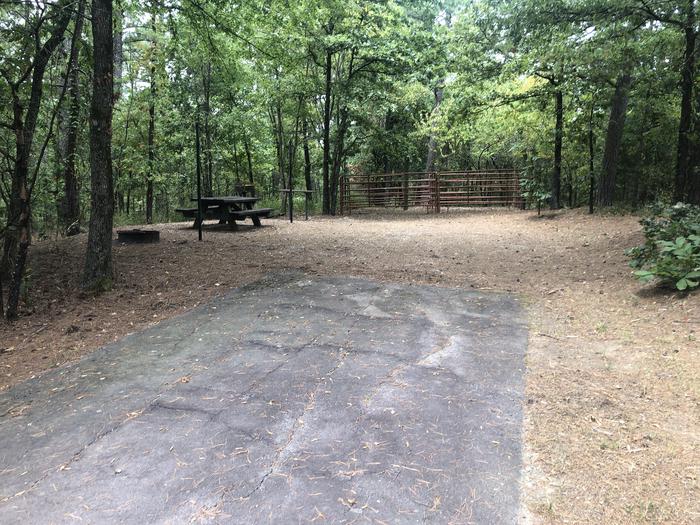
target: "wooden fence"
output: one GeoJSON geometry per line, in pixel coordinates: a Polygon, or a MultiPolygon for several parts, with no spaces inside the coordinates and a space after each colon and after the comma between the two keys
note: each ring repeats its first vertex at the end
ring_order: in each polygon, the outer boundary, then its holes
{"type": "Polygon", "coordinates": [[[428,212],[440,213],[441,208],[452,207],[522,207],[523,202],[518,171],[510,169],[487,170],[454,172],[418,172],[346,176],[341,179],[340,214],[351,214],[353,210],[376,207],[388,207],[408,209],[410,207],[425,207],[428,212]]]}

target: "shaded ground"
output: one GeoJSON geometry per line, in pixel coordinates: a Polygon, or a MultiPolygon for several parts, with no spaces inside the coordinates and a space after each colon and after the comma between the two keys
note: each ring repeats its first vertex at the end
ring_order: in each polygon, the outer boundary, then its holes
{"type": "MultiPolygon", "coordinates": [[[[511,291],[521,296],[530,316],[530,338],[527,359],[525,422],[526,505],[535,521],[607,523],[697,523],[700,519],[700,344],[696,341],[700,318],[700,294],[681,296],[642,286],[632,279],[622,250],[642,241],[636,217],[592,217],[573,211],[539,219],[529,212],[492,211],[451,212],[435,217],[416,212],[288,222],[273,220],[262,230],[208,231],[202,246],[184,224],[164,226],[160,245],[115,248],[119,276],[115,291],[97,299],[79,298],[76,288],[86,237],[34,245],[29,297],[34,314],[23,318],[12,330],[0,327],[0,364],[2,385],[11,384],[76,358],[104,344],[193,307],[240,284],[252,282],[268,272],[288,269],[323,275],[354,275],[390,282],[413,282],[471,289],[511,291]]],[[[15,406],[10,416],[21,414],[24,408],[15,406]]]]}
{"type": "Polygon", "coordinates": [[[75,365],[61,368],[0,395],[0,414],[18,405],[30,405],[22,416],[0,420],[0,512],[5,523],[66,522],[189,522],[209,519],[253,523],[305,523],[321,520],[333,523],[515,523],[519,510],[524,356],[528,338],[519,307],[509,297],[443,288],[394,285],[344,278],[309,279],[302,274],[270,278],[111,345],[75,365]]]}

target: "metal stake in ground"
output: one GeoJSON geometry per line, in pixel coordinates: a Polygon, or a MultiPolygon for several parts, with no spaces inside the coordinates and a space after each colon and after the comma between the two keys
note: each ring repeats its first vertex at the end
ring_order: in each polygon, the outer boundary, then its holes
{"type": "Polygon", "coordinates": [[[198,119],[195,123],[196,147],[196,167],[197,189],[197,213],[198,235],[199,241],[202,241],[202,224],[203,216],[202,218],[201,187],[201,170],[200,147],[200,141],[199,122],[198,119]]]}

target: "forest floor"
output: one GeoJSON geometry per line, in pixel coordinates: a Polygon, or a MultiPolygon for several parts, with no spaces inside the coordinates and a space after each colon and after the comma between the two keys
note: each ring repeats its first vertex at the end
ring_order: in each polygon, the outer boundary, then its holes
{"type": "Polygon", "coordinates": [[[187,223],[159,225],[162,241],[157,245],[115,246],[116,282],[114,291],[98,297],[81,296],[77,288],[87,236],[37,242],[33,247],[26,314],[12,326],[0,325],[0,389],[76,359],[100,346],[189,309],[273,271],[293,270],[320,275],[349,275],[388,281],[510,292],[520,297],[529,314],[530,338],[527,359],[526,392],[524,504],[533,523],[699,523],[700,510],[700,294],[683,296],[632,280],[623,250],[642,241],[636,216],[588,216],[576,211],[537,216],[531,212],[482,210],[453,211],[435,217],[416,211],[315,219],[290,224],[281,219],[265,221],[262,229],[243,227],[236,232],[215,228],[206,229],[201,245],[187,223]]]}

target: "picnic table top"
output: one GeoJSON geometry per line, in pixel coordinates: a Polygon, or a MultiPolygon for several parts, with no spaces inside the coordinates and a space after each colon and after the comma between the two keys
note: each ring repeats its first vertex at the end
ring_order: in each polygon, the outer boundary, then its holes
{"type": "MultiPolygon", "coordinates": [[[[203,203],[212,204],[227,204],[250,203],[255,203],[260,199],[257,197],[233,196],[213,196],[211,197],[202,197],[201,200],[203,203]]],[[[198,200],[195,198],[190,199],[195,202],[198,200]]]]}

